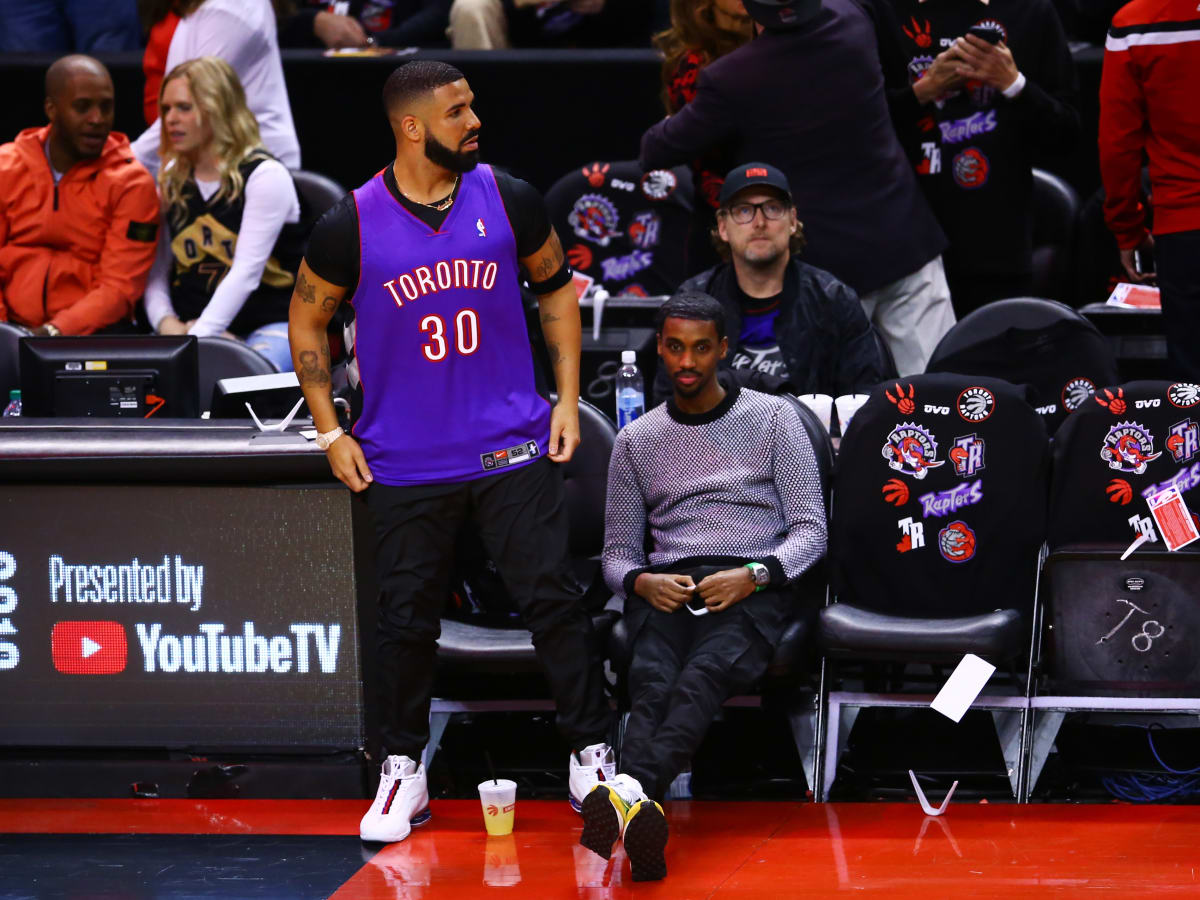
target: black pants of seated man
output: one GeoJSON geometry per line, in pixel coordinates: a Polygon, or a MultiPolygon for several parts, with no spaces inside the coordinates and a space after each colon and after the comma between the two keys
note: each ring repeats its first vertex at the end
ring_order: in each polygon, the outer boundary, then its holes
{"type": "Polygon", "coordinates": [[[534,646],[556,704],[558,729],[574,750],[607,740],[611,714],[606,700],[601,657],[590,619],[581,603],[582,592],[568,564],[568,521],[561,470],[557,464],[542,459],[504,473],[458,483],[398,487],[374,483],[365,492],[377,538],[376,561],[381,590],[377,629],[377,668],[379,675],[380,735],[386,753],[419,758],[429,738],[428,723],[441,611],[446,600],[456,538],[463,523],[471,519],[532,635],[534,646]]]}
{"type": "MultiPolygon", "coordinates": [[[[622,770],[637,779],[648,796],[661,802],[675,777],[688,766],[724,700],[753,686],[764,674],[774,651],[740,603],[722,612],[695,617],[684,608],[669,614],[653,608],[634,638],[628,679],[631,709],[622,746],[622,770]]],[[[717,568],[688,571],[696,582],[717,568]]],[[[778,602],[786,602],[781,593],[778,602]]]]}

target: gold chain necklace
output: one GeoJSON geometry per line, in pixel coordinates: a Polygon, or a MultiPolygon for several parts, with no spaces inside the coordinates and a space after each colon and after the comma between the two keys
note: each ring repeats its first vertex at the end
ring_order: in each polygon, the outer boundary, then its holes
{"type": "Polygon", "coordinates": [[[450,193],[444,199],[430,203],[426,203],[414,200],[402,191],[400,192],[411,202],[425,206],[439,212],[449,209],[454,203],[454,195],[459,183],[460,176],[456,175],[454,184],[450,193]]]}

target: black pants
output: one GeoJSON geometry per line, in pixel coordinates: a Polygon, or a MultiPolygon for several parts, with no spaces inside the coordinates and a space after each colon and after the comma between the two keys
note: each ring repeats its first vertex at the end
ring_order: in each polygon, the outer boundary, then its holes
{"type": "Polygon", "coordinates": [[[574,750],[605,740],[610,721],[600,657],[589,619],[580,602],[580,589],[568,567],[568,520],[561,473],[557,465],[543,459],[505,473],[453,484],[396,487],[373,483],[366,498],[377,536],[377,561],[381,591],[377,633],[381,738],[387,753],[418,759],[429,738],[428,722],[441,610],[446,598],[456,536],[466,519],[472,520],[533,637],[533,642],[556,704],[558,728],[574,750]]]}
{"type": "Polygon", "coordinates": [[[752,686],[763,676],[774,651],[739,604],[720,613],[696,617],[683,609],[671,614],[654,609],[634,639],[628,682],[632,701],[622,749],[621,770],[638,779],[647,795],[661,802],[673,779],[688,765],[724,700],[752,686]]]}
{"type": "Polygon", "coordinates": [[[1161,295],[1163,322],[1167,339],[1168,360],[1172,378],[1181,381],[1200,382],[1200,230],[1155,236],[1155,267],[1161,295]]]}

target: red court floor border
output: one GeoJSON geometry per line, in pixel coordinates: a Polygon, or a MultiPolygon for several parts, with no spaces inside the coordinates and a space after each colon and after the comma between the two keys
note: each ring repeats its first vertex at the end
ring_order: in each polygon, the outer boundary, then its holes
{"type": "MultiPolygon", "coordinates": [[[[563,801],[519,801],[515,834],[498,839],[484,835],[477,801],[434,801],[434,818],[404,842],[385,847],[333,895],[338,900],[462,897],[493,895],[590,898],[825,897],[860,892],[888,898],[988,898],[1042,896],[1200,895],[1200,806],[953,804],[942,818],[925,817],[916,804],[670,803],[669,877],[662,883],[632,884],[620,849],[608,863],[578,846],[579,819],[563,801]]],[[[353,835],[364,801],[188,800],[0,800],[0,831],[14,833],[277,834],[353,835]]]]}

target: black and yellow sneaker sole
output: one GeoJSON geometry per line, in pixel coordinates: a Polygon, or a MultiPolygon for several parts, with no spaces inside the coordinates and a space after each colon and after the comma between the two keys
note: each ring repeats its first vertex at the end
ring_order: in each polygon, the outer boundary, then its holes
{"type": "Polygon", "coordinates": [[[583,820],[583,828],[580,840],[581,845],[605,859],[611,859],[613,845],[620,835],[621,825],[621,816],[616,804],[620,802],[610,796],[610,790],[605,784],[598,784],[585,796],[581,804],[581,812],[583,820]]]}
{"type": "Polygon", "coordinates": [[[665,879],[667,872],[664,853],[669,834],[669,827],[661,806],[650,800],[642,800],[632,809],[624,832],[623,841],[625,851],[630,861],[633,881],[651,881],[665,879]]]}

